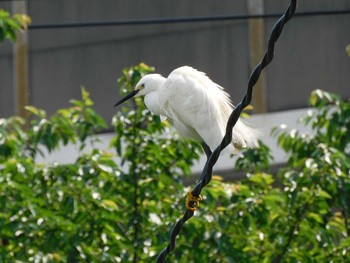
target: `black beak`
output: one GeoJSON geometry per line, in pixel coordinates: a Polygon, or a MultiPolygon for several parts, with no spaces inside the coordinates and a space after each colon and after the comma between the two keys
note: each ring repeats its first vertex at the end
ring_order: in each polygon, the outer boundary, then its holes
{"type": "Polygon", "coordinates": [[[138,90],[134,90],[123,98],[121,99],[116,103],[115,103],[114,107],[116,107],[129,99],[135,96],[139,91],[139,88],[138,90]]]}

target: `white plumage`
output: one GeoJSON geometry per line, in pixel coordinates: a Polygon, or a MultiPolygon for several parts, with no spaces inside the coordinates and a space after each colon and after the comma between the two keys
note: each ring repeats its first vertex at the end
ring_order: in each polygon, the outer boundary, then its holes
{"type": "MultiPolygon", "coordinates": [[[[158,74],[150,74],[143,77],[136,86],[134,91],[126,97],[116,103],[115,107],[133,96],[145,96],[144,101],[147,108],[155,114],[160,115],[162,119],[166,117],[169,121],[182,136],[204,142],[213,150],[220,144],[225,134],[226,124],[233,107],[228,94],[224,91],[222,87],[215,83],[202,72],[188,66],[183,66],[172,71],[166,79],[158,74]]],[[[258,132],[245,124],[240,118],[233,129],[233,136],[232,145],[228,146],[225,151],[234,152],[238,149],[246,147],[254,147],[257,143],[258,132]]]]}

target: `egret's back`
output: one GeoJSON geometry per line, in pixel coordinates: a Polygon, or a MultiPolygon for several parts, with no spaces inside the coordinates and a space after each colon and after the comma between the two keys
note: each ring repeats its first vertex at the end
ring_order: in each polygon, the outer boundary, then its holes
{"type": "MultiPolygon", "coordinates": [[[[159,101],[164,115],[168,117],[181,135],[198,140],[204,141],[213,151],[220,143],[225,133],[227,121],[233,109],[229,96],[221,87],[209,79],[205,74],[187,66],[173,70],[168,77],[160,89],[159,101]]],[[[257,139],[257,132],[248,126],[239,119],[233,130],[233,139],[232,143],[235,149],[239,149],[245,147],[255,147],[257,139]]],[[[227,151],[233,152],[234,149],[230,146],[227,151]]]]}

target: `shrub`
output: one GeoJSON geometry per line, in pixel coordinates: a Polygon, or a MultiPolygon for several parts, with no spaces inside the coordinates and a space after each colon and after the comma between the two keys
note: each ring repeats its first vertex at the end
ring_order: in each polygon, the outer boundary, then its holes
{"type": "MultiPolygon", "coordinates": [[[[190,168],[201,152],[199,144],[179,139],[164,122],[144,108],[142,99],[137,98],[115,115],[111,123],[116,133],[110,143],[111,148],[86,150],[86,145],[93,145],[96,139],[93,135],[107,127],[106,123],[93,109],[93,103],[86,90],[82,88],[82,100],[71,100],[72,107],[60,110],[49,118],[44,111],[31,106],[26,109],[33,115],[27,120],[17,117],[0,119],[0,262],[22,261],[27,262],[154,262],[156,255],[168,244],[171,228],[185,210],[184,198],[188,190],[183,185],[183,177],[191,174],[190,168]],[[76,144],[79,149],[79,156],[68,164],[50,163],[37,163],[36,156],[56,150],[69,143],[76,144]]],[[[220,176],[214,176],[212,181],[203,191],[204,200],[193,218],[186,223],[177,241],[176,249],[167,257],[169,262],[343,262],[350,261],[350,225],[349,221],[350,187],[350,136],[350,105],[337,96],[317,89],[311,94],[310,102],[314,109],[302,120],[313,128],[313,134],[303,134],[295,130],[276,128],[273,132],[281,146],[289,156],[288,164],[274,175],[269,172],[271,156],[268,148],[261,143],[260,149],[247,149],[237,161],[237,167],[246,171],[247,178],[238,182],[224,182],[220,176]]],[[[130,91],[141,76],[153,71],[151,67],[141,64],[124,70],[119,82],[123,92],[130,91]]]]}

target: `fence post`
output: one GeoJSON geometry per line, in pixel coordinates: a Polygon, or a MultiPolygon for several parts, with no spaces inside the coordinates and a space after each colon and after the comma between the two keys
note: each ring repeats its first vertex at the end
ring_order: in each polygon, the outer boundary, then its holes
{"type": "MultiPolygon", "coordinates": [[[[14,101],[14,110],[15,114],[22,117],[26,117],[26,112],[24,108],[28,103],[28,96],[29,92],[28,87],[28,34],[27,30],[23,32],[17,32],[17,39],[13,47],[13,79],[14,91],[13,95],[14,101]]],[[[12,1],[12,12],[14,13],[27,14],[27,0],[20,1],[12,1]]]]}
{"type": "MultiPolygon", "coordinates": [[[[256,19],[250,19],[248,23],[249,23],[249,55],[250,69],[253,70],[263,56],[265,51],[265,20],[262,18],[258,18],[256,19]]],[[[266,73],[261,71],[260,79],[256,84],[253,93],[253,103],[255,113],[267,113],[266,88],[266,73]]],[[[265,13],[264,8],[264,0],[247,0],[247,8],[250,15],[262,15],[265,13]]]]}

